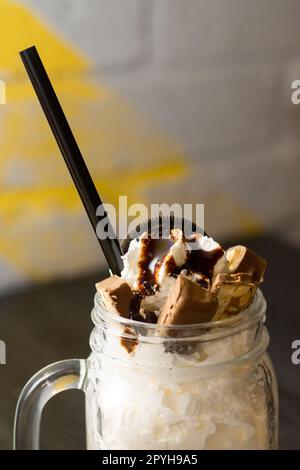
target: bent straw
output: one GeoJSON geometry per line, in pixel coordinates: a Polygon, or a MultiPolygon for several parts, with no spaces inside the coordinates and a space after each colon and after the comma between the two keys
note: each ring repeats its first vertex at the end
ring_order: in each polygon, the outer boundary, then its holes
{"type": "MultiPolygon", "coordinates": [[[[98,222],[106,218],[109,225],[108,229],[109,233],[114,234],[113,230],[106,213],[103,208],[103,215],[99,216],[96,213],[97,209],[102,203],[101,199],[97,191],[69,125],[46,71],[35,46],[33,46],[20,52],[21,58],[49,124],[74,182],[82,202],[95,232],[98,222]]],[[[121,256],[122,253],[119,242],[115,236],[102,239],[98,239],[112,273],[119,275],[123,267],[121,256]]]]}

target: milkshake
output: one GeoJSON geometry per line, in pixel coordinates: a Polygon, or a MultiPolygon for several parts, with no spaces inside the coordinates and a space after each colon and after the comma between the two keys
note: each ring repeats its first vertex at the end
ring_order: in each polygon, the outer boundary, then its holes
{"type": "MultiPolygon", "coordinates": [[[[113,276],[97,284],[97,292],[92,316],[95,326],[90,341],[92,352],[88,359],[70,359],[51,364],[35,374],[24,387],[18,401],[15,420],[14,445],[15,449],[38,449],[42,411],[47,401],[57,394],[70,389],[84,390],[86,397],[86,428],[88,449],[272,449],[277,447],[278,404],[276,380],[267,354],[268,336],[264,323],[266,305],[259,286],[263,279],[266,263],[262,258],[243,246],[235,246],[226,251],[211,238],[197,233],[187,237],[180,229],[169,230],[167,239],[158,239],[146,232],[130,242],[122,271],[121,248],[116,237],[98,238],[113,276]]],[[[96,234],[100,222],[107,221],[106,211],[97,212],[103,205],[36,49],[32,47],[21,52],[22,59],[96,234]]]]}
{"type": "Polygon", "coordinates": [[[247,248],[239,245],[225,250],[211,238],[198,234],[187,237],[178,229],[172,229],[168,240],[154,239],[146,232],[131,242],[123,258],[124,268],[120,276],[113,276],[97,284],[97,292],[92,316],[95,326],[91,339],[92,354],[89,356],[84,388],[86,396],[87,440],[89,449],[272,449],[277,447],[277,388],[273,369],[266,352],[269,340],[264,324],[266,304],[259,287],[263,279],[266,266],[265,260],[247,248]]]}

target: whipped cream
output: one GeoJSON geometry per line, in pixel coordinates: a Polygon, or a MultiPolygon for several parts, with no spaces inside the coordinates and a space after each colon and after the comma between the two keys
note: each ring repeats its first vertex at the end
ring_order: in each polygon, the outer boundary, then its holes
{"type": "Polygon", "coordinates": [[[225,254],[220,245],[213,238],[197,234],[196,238],[192,241],[186,240],[181,230],[176,229],[171,232],[170,240],[151,240],[147,233],[143,233],[139,239],[135,239],[130,242],[127,253],[123,256],[124,268],[121,273],[121,277],[127,281],[133,290],[137,291],[141,291],[145,270],[149,271],[152,278],[153,290],[143,295],[141,307],[152,311],[158,314],[166,300],[170,291],[174,285],[175,279],[174,273],[178,274],[182,273],[188,278],[196,282],[206,279],[208,284],[208,278],[200,273],[198,270],[188,266],[189,259],[192,259],[193,251],[206,253],[220,251],[221,255],[217,258],[215,262],[212,259],[212,271],[211,275],[212,279],[219,273],[227,272],[227,262],[225,254]],[[150,244],[154,245],[149,248],[150,244]]]}

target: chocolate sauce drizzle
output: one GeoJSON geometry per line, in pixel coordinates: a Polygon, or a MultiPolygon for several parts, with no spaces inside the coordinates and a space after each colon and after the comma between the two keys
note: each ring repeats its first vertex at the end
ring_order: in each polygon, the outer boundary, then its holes
{"type": "Polygon", "coordinates": [[[142,246],[140,258],[138,266],[139,271],[138,280],[138,287],[141,292],[145,295],[150,295],[154,294],[155,290],[155,280],[154,271],[151,270],[149,266],[153,260],[155,255],[154,253],[155,249],[155,240],[151,239],[151,235],[148,235],[148,238],[144,238],[141,240],[142,246]]]}
{"type": "Polygon", "coordinates": [[[210,251],[206,251],[201,249],[195,250],[191,250],[189,253],[188,258],[186,262],[186,268],[193,272],[200,273],[209,278],[210,279],[212,278],[213,272],[214,267],[217,262],[224,254],[224,250],[220,247],[210,251]]]}
{"type": "Polygon", "coordinates": [[[144,295],[138,292],[135,292],[130,304],[129,311],[130,317],[132,320],[144,322],[149,323],[156,323],[157,321],[157,317],[155,313],[151,311],[147,310],[144,310],[141,315],[141,303],[144,296],[144,295]]]}
{"type": "MultiPolygon", "coordinates": [[[[142,247],[138,267],[139,271],[138,280],[138,289],[145,295],[151,295],[155,293],[157,289],[157,281],[156,281],[159,269],[164,260],[167,253],[168,253],[169,249],[172,244],[171,240],[156,239],[152,239],[150,234],[148,234],[147,238],[141,238],[142,247]],[[150,269],[150,265],[155,259],[157,257],[157,261],[154,267],[150,269]]],[[[174,266],[176,266],[174,260],[174,266]]]]}
{"type": "Polygon", "coordinates": [[[209,288],[210,282],[212,278],[214,266],[224,253],[223,249],[220,247],[210,251],[206,251],[202,249],[194,250],[190,250],[187,254],[186,262],[178,268],[172,255],[166,260],[170,247],[174,241],[168,240],[166,245],[166,240],[158,239],[152,239],[150,234],[146,237],[141,239],[142,247],[138,267],[139,271],[138,278],[138,289],[133,298],[130,305],[130,317],[135,320],[152,323],[157,321],[156,315],[152,312],[143,312],[144,316],[141,315],[141,304],[142,300],[145,296],[154,295],[158,288],[157,279],[159,271],[165,261],[166,272],[171,276],[176,277],[183,272],[186,274],[199,274],[199,278],[195,281],[204,288],[209,288]]]}

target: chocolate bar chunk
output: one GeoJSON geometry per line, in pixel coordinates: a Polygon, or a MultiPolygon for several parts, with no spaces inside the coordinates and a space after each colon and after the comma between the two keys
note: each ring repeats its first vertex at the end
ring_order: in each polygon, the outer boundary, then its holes
{"type": "Polygon", "coordinates": [[[237,245],[232,247],[227,250],[226,254],[226,258],[228,262],[228,270],[230,274],[241,273],[246,273],[251,275],[253,282],[259,283],[263,281],[263,278],[266,267],[266,261],[255,253],[246,247],[241,245],[237,245]]]}
{"type": "Polygon", "coordinates": [[[116,275],[114,275],[96,284],[97,291],[101,293],[103,301],[106,307],[110,310],[125,318],[129,318],[129,309],[133,296],[133,292],[128,282],[124,280],[116,275]]]}
{"type": "Polygon", "coordinates": [[[253,282],[251,274],[245,273],[240,273],[236,274],[218,274],[213,282],[211,290],[217,297],[219,307],[213,320],[218,320],[227,318],[238,313],[250,305],[257,289],[257,284],[253,282]]]}
{"type": "Polygon", "coordinates": [[[206,322],[210,321],[216,313],[218,306],[217,300],[213,293],[182,275],[178,275],[176,282],[169,293],[168,298],[159,315],[158,320],[158,324],[164,325],[180,324],[185,325],[206,322]]]}

